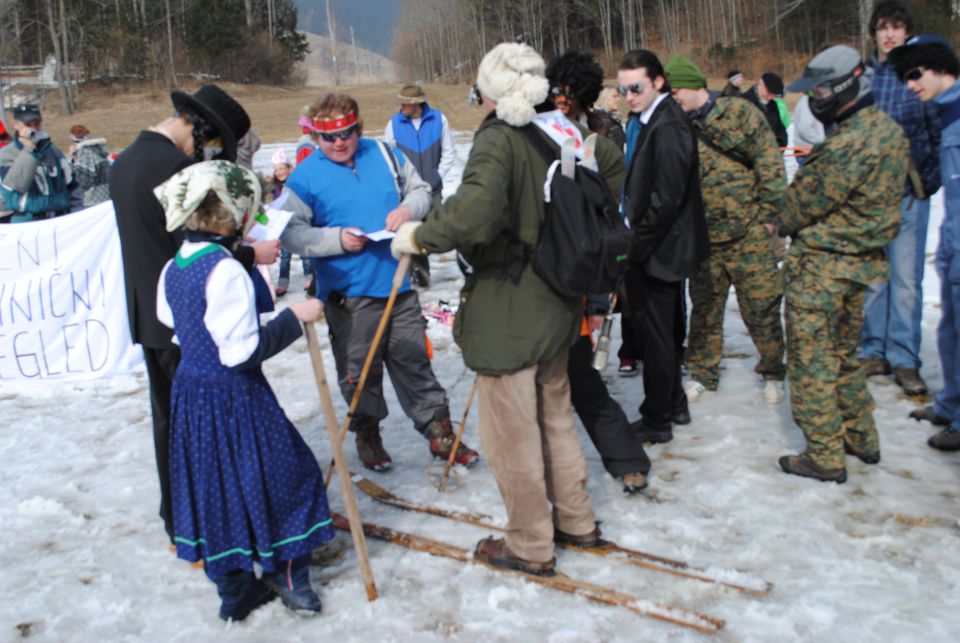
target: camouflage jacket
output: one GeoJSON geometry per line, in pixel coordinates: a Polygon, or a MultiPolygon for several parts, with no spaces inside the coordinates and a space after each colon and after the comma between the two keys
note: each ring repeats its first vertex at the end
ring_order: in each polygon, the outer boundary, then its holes
{"type": "Polygon", "coordinates": [[[698,138],[701,185],[710,242],[714,244],[736,240],[744,237],[751,226],[772,220],[779,212],[786,190],[784,164],[775,138],[761,112],[749,102],[738,98],[718,97],[704,119],[695,119],[694,124],[698,138]]]}
{"type": "Polygon", "coordinates": [[[909,161],[909,145],[901,127],[873,104],[868,104],[840,123],[834,132],[812,150],[787,191],[786,206],[775,222],[781,234],[789,234],[794,240],[789,254],[826,275],[866,284],[880,282],[888,275],[884,249],[898,232],[903,184],[909,161]]]}

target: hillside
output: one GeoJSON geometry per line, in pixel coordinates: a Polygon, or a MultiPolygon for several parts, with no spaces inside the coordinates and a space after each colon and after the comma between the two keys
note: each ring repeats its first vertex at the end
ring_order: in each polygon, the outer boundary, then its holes
{"type": "MultiPolygon", "coordinates": [[[[338,38],[336,53],[339,67],[341,84],[363,84],[400,82],[398,67],[389,59],[358,45],[356,48],[338,38]]],[[[307,69],[307,87],[334,85],[334,77],[330,41],[328,37],[305,31],[300,31],[306,36],[310,49],[305,62],[307,69]]]]}

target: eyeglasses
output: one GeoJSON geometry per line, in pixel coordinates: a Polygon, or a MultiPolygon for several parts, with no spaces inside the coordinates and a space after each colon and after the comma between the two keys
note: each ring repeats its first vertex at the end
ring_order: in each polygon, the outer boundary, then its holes
{"type": "Polygon", "coordinates": [[[575,98],[572,89],[568,87],[553,86],[550,91],[553,96],[562,96],[570,100],[574,100],[575,98]]]}
{"type": "Polygon", "coordinates": [[[645,83],[635,83],[628,85],[619,85],[617,89],[620,96],[625,97],[630,93],[633,93],[638,95],[643,93],[645,91],[646,87],[645,83]]]}
{"type": "Polygon", "coordinates": [[[922,77],[926,70],[920,66],[913,68],[904,73],[903,78],[904,81],[918,81],[922,77]]]}
{"type": "Polygon", "coordinates": [[[357,125],[352,125],[352,126],[334,133],[330,133],[320,132],[319,135],[324,142],[331,143],[335,142],[338,139],[344,141],[348,139],[357,131],[357,125]]]}

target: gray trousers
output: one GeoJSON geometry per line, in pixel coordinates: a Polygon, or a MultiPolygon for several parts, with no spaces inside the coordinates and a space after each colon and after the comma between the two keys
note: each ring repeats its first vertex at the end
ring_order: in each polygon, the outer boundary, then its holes
{"type": "MultiPolygon", "coordinates": [[[[449,416],[448,399],[432,370],[426,348],[425,323],[416,292],[408,292],[398,296],[379,347],[375,355],[351,425],[351,429],[364,420],[372,419],[379,422],[389,414],[383,392],[383,370],[385,365],[404,413],[414,422],[416,429],[423,434],[430,421],[449,416]]],[[[353,398],[362,368],[387,301],[383,298],[348,297],[342,307],[328,302],[325,310],[341,393],[348,404],[353,398]]]]}

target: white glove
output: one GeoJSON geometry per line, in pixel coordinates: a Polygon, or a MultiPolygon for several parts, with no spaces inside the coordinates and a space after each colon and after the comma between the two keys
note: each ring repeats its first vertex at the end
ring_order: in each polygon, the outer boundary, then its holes
{"type": "Polygon", "coordinates": [[[416,244],[414,237],[416,230],[423,222],[417,221],[402,223],[397,230],[394,238],[391,243],[391,252],[396,259],[400,259],[402,254],[420,254],[421,250],[416,244]]]}

